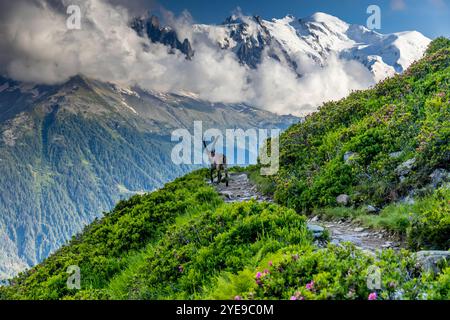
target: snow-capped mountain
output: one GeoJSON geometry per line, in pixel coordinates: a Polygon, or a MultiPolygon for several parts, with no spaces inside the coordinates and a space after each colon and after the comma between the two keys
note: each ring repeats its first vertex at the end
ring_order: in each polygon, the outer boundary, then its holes
{"type": "MultiPolygon", "coordinates": [[[[381,34],[364,26],[347,23],[333,16],[318,12],[309,17],[298,19],[291,15],[279,19],[265,20],[257,16],[230,16],[220,25],[193,24],[191,40],[183,39],[170,42],[171,49],[177,48],[191,58],[195,51],[196,42],[205,40],[217,45],[224,50],[230,50],[235,53],[241,63],[253,68],[257,68],[265,53],[270,57],[293,68],[301,76],[305,71],[303,66],[312,63],[322,66],[326,64],[328,58],[333,55],[345,59],[359,61],[373,73],[376,82],[396,73],[401,73],[413,62],[420,58],[431,40],[420,33],[415,31],[411,31],[388,34],[381,34]]],[[[155,41],[159,40],[155,35],[155,25],[164,33],[172,35],[170,27],[161,27],[155,17],[150,17],[145,24],[142,19],[138,29],[134,23],[133,27],[142,34],[142,26],[146,24],[148,37],[155,41]]]]}
{"type": "Polygon", "coordinates": [[[380,80],[395,73],[401,73],[413,62],[420,58],[431,40],[416,31],[395,33],[384,35],[360,25],[349,24],[333,16],[323,13],[316,13],[310,17],[299,19],[289,15],[281,19],[264,20],[259,17],[229,17],[224,24],[215,26],[207,25],[194,25],[194,31],[205,35],[224,49],[235,51],[241,62],[254,68],[261,60],[263,50],[267,50],[270,56],[278,60],[288,63],[301,73],[302,68],[301,63],[305,56],[321,65],[325,64],[330,55],[334,55],[351,60],[357,60],[366,66],[374,75],[376,80],[380,80]]]}
{"type": "MultiPolygon", "coordinates": [[[[42,260],[103,211],[110,209],[115,202],[134,193],[153,189],[191,169],[173,165],[170,159],[171,143],[170,134],[176,128],[190,128],[194,121],[202,120],[207,128],[285,128],[299,119],[288,115],[281,116],[267,111],[278,112],[279,100],[287,97],[292,108],[279,114],[287,114],[306,104],[312,104],[306,111],[314,111],[317,106],[335,95],[318,91],[316,82],[299,90],[298,81],[306,79],[311,67],[325,67],[333,57],[362,63],[378,80],[403,71],[414,61],[420,58],[431,40],[416,32],[404,32],[384,35],[358,25],[352,25],[324,13],[317,13],[301,20],[289,15],[281,19],[265,20],[259,17],[231,16],[219,25],[196,24],[180,27],[163,26],[155,16],[135,18],[130,24],[139,36],[148,38],[149,42],[142,41],[144,49],[149,49],[152,43],[160,43],[167,47],[169,54],[178,53],[180,57],[165,54],[165,48],[159,45],[164,59],[153,57],[161,70],[176,62],[175,68],[167,68],[168,79],[188,78],[181,85],[173,84],[166,92],[153,87],[154,82],[164,82],[159,76],[144,82],[150,87],[125,86],[80,74],[60,84],[50,85],[26,83],[0,77],[0,210],[0,281],[42,260]],[[216,82],[210,80],[212,72],[202,72],[194,78],[195,69],[185,65],[198,63],[195,59],[202,59],[201,50],[205,45],[214,48],[212,55],[225,52],[231,57],[233,69],[219,68],[216,82]],[[210,90],[211,86],[195,91],[199,86],[185,87],[187,82],[198,82],[200,78],[226,88],[225,95],[244,97],[250,92],[249,104],[244,99],[231,102],[209,99],[198,93],[210,90]],[[254,76],[266,59],[286,67],[288,74],[294,78],[288,86],[284,72],[277,83],[270,70],[254,76]],[[240,86],[224,86],[239,77],[237,69],[245,88],[252,79],[261,90],[240,92],[240,86]],[[263,92],[277,86],[277,94],[263,92]],[[263,101],[254,104],[255,96],[263,101]],[[269,105],[273,108],[260,109],[269,105]],[[169,91],[172,87],[180,90],[169,91]]],[[[353,87],[343,85],[341,80],[338,86],[343,87],[340,98],[347,95],[353,87]]],[[[199,69],[208,69],[210,60],[204,59],[199,69]]],[[[329,75],[324,68],[315,68],[326,71],[319,76],[326,79],[329,75]]],[[[144,73],[150,73],[148,64],[141,67],[144,73]]],[[[359,66],[371,79],[370,73],[359,66]]],[[[343,80],[339,73],[335,78],[343,80]]]]}

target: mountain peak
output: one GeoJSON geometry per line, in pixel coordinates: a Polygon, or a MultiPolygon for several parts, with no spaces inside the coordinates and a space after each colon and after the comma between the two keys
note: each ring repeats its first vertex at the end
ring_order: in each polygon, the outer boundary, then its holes
{"type": "Polygon", "coordinates": [[[334,16],[326,13],[321,12],[317,12],[312,15],[306,18],[300,20],[302,20],[307,22],[311,22],[320,23],[326,25],[330,27],[333,27],[333,29],[341,31],[345,31],[349,28],[349,24],[334,16]]]}
{"type": "Polygon", "coordinates": [[[307,20],[318,22],[325,22],[336,21],[343,22],[343,21],[336,17],[332,15],[322,12],[316,12],[307,18],[307,20]]]}

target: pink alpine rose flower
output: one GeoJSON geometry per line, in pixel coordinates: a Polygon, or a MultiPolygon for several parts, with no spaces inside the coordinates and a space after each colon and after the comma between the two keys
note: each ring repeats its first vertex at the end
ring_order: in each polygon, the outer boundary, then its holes
{"type": "Polygon", "coordinates": [[[306,284],[306,289],[311,290],[315,289],[314,288],[314,281],[309,282],[311,283],[306,284]]]}

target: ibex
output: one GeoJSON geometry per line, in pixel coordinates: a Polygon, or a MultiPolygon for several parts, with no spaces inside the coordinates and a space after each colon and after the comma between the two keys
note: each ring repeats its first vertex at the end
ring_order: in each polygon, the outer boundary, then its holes
{"type": "Polygon", "coordinates": [[[219,136],[215,137],[211,146],[211,151],[208,150],[207,146],[205,141],[203,139],[203,144],[209,160],[210,164],[210,175],[211,183],[213,183],[213,179],[214,171],[217,170],[218,180],[218,185],[222,180],[222,170],[225,174],[225,181],[227,188],[229,183],[227,163],[225,154],[220,153],[216,153],[214,147],[219,137],[219,136]]]}

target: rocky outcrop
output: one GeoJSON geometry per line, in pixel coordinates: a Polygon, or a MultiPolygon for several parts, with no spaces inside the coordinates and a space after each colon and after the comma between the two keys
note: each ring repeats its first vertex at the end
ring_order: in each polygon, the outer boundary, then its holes
{"type": "Polygon", "coordinates": [[[416,253],[417,265],[423,270],[427,272],[432,272],[437,273],[446,262],[450,264],[450,251],[443,251],[434,250],[430,251],[420,251],[416,253]]]}
{"type": "Polygon", "coordinates": [[[161,26],[158,17],[154,16],[149,17],[143,17],[135,18],[131,23],[131,27],[136,31],[139,36],[143,37],[147,36],[153,43],[159,43],[163,44],[167,46],[171,49],[168,53],[173,53],[173,50],[178,50],[186,55],[186,59],[190,60],[194,55],[194,50],[193,50],[189,40],[186,38],[181,42],[178,37],[177,32],[170,27],[164,26],[166,27],[161,26]]]}
{"type": "Polygon", "coordinates": [[[429,176],[431,180],[431,185],[433,188],[437,188],[442,185],[442,184],[450,181],[450,172],[447,171],[447,170],[440,168],[434,170],[430,176],[429,176]]]}
{"type": "Polygon", "coordinates": [[[414,166],[414,165],[416,161],[415,157],[410,159],[402,163],[396,168],[395,172],[396,172],[398,176],[403,177],[409,174],[414,166]]]}

